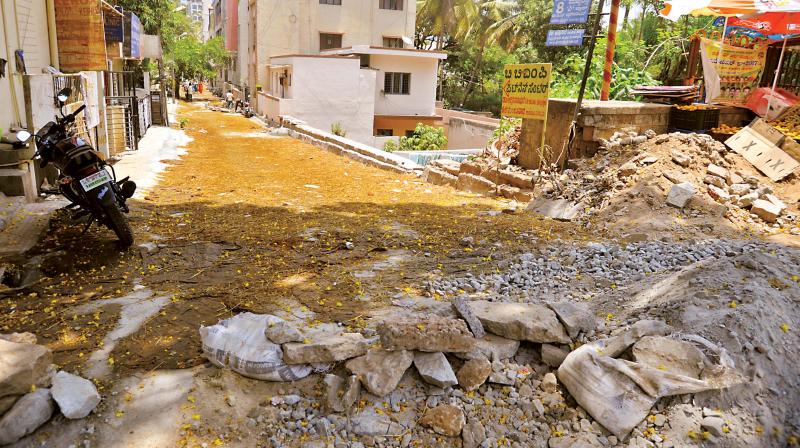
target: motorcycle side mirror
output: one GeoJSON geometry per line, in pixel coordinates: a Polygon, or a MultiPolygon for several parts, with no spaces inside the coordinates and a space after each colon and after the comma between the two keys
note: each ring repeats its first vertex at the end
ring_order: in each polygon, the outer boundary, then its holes
{"type": "Polygon", "coordinates": [[[60,104],[60,106],[63,106],[66,102],[72,93],[71,88],[67,87],[66,87],[57,93],[57,98],[60,104]]]}
{"type": "Polygon", "coordinates": [[[19,142],[24,143],[28,141],[30,139],[31,135],[28,131],[22,130],[17,132],[16,137],[16,138],[19,142]]]}

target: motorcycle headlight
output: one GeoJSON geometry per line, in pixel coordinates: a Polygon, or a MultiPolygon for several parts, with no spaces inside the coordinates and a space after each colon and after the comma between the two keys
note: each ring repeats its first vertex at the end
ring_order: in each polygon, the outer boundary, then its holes
{"type": "Polygon", "coordinates": [[[22,130],[16,133],[16,139],[20,142],[26,142],[30,139],[31,135],[28,131],[22,130]]]}

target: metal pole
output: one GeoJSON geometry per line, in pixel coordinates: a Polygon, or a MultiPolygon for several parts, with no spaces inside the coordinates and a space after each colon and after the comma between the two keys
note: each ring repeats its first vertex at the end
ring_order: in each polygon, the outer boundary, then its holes
{"type": "Polygon", "coordinates": [[[574,137],[575,127],[582,104],[584,96],[592,61],[596,39],[599,28],[599,24],[604,3],[604,0],[599,0],[599,1],[594,24],[592,28],[592,33],[586,58],[586,62],[577,101],[570,128],[570,133],[568,143],[571,143],[574,137]]]}
{"type": "Polygon", "coordinates": [[[610,87],[612,79],[613,62],[614,58],[617,29],[618,15],[620,3],[620,0],[612,0],[607,38],[607,45],[605,57],[605,62],[603,74],[603,79],[600,98],[601,101],[609,101],[610,87]]]}
{"type": "Polygon", "coordinates": [[[786,46],[787,42],[786,36],[783,41],[782,47],[778,63],[775,72],[771,90],[768,101],[768,107],[765,116],[768,120],[771,107],[772,101],[780,74],[786,46]]]}
{"type": "Polygon", "coordinates": [[[166,85],[167,79],[164,68],[163,56],[158,59],[160,94],[160,100],[161,106],[162,122],[164,126],[169,127],[168,105],[166,89],[166,85]]]}

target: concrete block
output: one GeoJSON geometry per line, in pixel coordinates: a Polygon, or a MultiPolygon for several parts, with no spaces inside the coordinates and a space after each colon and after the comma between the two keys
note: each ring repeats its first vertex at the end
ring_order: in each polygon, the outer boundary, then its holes
{"type": "Polygon", "coordinates": [[[705,183],[720,188],[724,189],[728,186],[723,178],[708,174],[704,177],[703,182],[705,183]]]}
{"type": "Polygon", "coordinates": [[[727,191],[713,185],[708,185],[708,192],[710,196],[719,202],[726,202],[731,200],[731,196],[727,191]]]}
{"type": "Polygon", "coordinates": [[[765,199],[770,202],[777,206],[778,206],[781,211],[781,212],[787,208],[786,204],[780,199],[776,196],[772,194],[765,194],[765,199]]]}
{"type": "Polygon", "coordinates": [[[447,185],[455,187],[459,178],[445,171],[435,168],[431,166],[426,166],[423,172],[422,178],[427,182],[437,185],[447,185]]]}
{"type": "Polygon", "coordinates": [[[684,183],[679,183],[672,186],[667,196],[666,200],[667,204],[680,208],[685,207],[694,195],[696,191],[695,187],[689,182],[682,182],[684,183]]]}
{"type": "Polygon", "coordinates": [[[494,195],[497,189],[497,185],[482,177],[473,174],[462,172],[458,177],[456,187],[460,190],[486,195],[494,195]]]}
{"type": "Polygon", "coordinates": [[[543,215],[557,220],[570,221],[575,218],[582,208],[582,204],[577,204],[561,199],[555,200],[539,197],[529,203],[526,209],[527,211],[543,215]]]}
{"type": "Polygon", "coordinates": [[[727,184],[731,184],[731,178],[730,171],[722,167],[712,163],[708,165],[707,169],[707,173],[713,176],[719,177],[725,180],[727,184]]]}
{"type": "Polygon", "coordinates": [[[757,215],[762,219],[767,222],[772,223],[776,221],[778,217],[781,213],[781,210],[779,206],[769,201],[760,199],[754,201],[751,210],[751,212],[757,215]]]}

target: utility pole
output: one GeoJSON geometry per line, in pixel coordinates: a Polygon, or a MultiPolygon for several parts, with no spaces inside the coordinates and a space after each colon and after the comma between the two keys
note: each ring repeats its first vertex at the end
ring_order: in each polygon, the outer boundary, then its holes
{"type": "Polygon", "coordinates": [[[162,121],[165,126],[169,127],[168,102],[167,103],[166,84],[167,80],[164,68],[163,55],[158,59],[159,73],[160,97],[161,107],[162,121]]]}
{"type": "Polygon", "coordinates": [[[607,46],[606,50],[600,101],[609,101],[610,87],[612,79],[613,64],[615,49],[617,26],[620,0],[612,0],[610,14],[609,25],[607,39],[607,46]]]}

